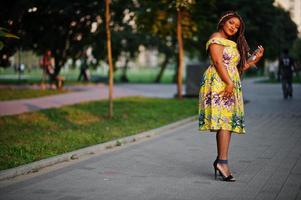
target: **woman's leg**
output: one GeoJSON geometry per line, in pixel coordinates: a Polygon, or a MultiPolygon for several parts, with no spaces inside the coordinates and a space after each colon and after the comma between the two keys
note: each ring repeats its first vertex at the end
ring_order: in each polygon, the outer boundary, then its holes
{"type": "MultiPolygon", "coordinates": [[[[219,130],[217,133],[216,137],[217,143],[217,147],[218,159],[223,160],[228,160],[228,154],[231,137],[231,132],[226,130],[219,130]]],[[[223,174],[227,176],[231,173],[227,164],[223,164],[219,163],[219,168],[223,173],[223,174]]]]}

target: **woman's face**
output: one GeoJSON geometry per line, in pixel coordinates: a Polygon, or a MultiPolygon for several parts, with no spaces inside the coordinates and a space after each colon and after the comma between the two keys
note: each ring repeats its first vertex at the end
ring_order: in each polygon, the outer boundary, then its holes
{"type": "Polygon", "coordinates": [[[230,37],[230,36],[234,36],[238,31],[240,26],[240,22],[239,18],[235,17],[231,17],[233,18],[228,19],[225,23],[223,27],[223,30],[226,35],[230,37]]]}

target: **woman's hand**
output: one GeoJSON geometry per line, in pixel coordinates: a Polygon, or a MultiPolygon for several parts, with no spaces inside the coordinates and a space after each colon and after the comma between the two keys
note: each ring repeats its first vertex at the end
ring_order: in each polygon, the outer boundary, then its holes
{"type": "Polygon", "coordinates": [[[231,83],[226,84],[226,86],[224,90],[224,91],[221,92],[221,93],[224,98],[230,98],[233,94],[234,86],[233,82],[229,82],[231,83]]]}
{"type": "Polygon", "coordinates": [[[258,51],[254,54],[256,55],[256,59],[254,60],[254,64],[256,64],[262,57],[264,53],[264,49],[261,45],[259,46],[258,47],[258,51]]]}
{"type": "Polygon", "coordinates": [[[256,58],[255,56],[255,60],[249,61],[247,63],[246,62],[244,67],[243,70],[245,71],[249,69],[251,67],[255,65],[256,65],[257,61],[258,63],[259,61],[262,57],[264,53],[264,48],[260,45],[259,47],[258,45],[258,50],[255,54],[256,58]]]}

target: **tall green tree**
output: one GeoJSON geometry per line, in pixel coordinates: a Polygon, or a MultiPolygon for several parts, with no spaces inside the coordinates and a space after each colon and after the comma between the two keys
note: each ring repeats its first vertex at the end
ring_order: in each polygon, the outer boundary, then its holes
{"type": "Polygon", "coordinates": [[[145,46],[155,48],[162,54],[165,55],[161,68],[156,81],[158,81],[162,75],[168,62],[173,62],[177,63],[176,67],[175,80],[176,82],[178,78],[179,67],[178,69],[180,63],[178,57],[179,53],[177,31],[177,27],[181,27],[182,31],[183,44],[183,48],[187,56],[205,58],[206,53],[202,45],[212,31],[214,31],[216,21],[218,16],[213,12],[216,0],[198,1],[188,1],[166,0],[155,1],[147,0],[139,1],[140,9],[137,13],[137,23],[140,31],[149,36],[149,46],[147,42],[145,46]],[[181,26],[177,26],[178,18],[178,13],[181,13],[181,26]]]}
{"type": "MultiPolygon", "coordinates": [[[[140,1],[142,8],[146,8],[146,13],[138,14],[138,22],[141,28],[141,30],[159,38],[162,40],[163,48],[159,49],[169,53],[168,48],[173,49],[176,47],[177,51],[175,52],[178,56],[177,63],[177,74],[176,72],[177,80],[177,90],[178,98],[182,98],[182,82],[183,60],[184,56],[183,37],[190,37],[192,36],[191,32],[196,30],[195,23],[190,20],[190,7],[193,5],[194,1],[186,0],[161,0],[156,2],[148,1],[140,1]]],[[[166,54],[164,63],[162,69],[166,67],[167,62],[169,59],[170,54],[166,54]]]]}

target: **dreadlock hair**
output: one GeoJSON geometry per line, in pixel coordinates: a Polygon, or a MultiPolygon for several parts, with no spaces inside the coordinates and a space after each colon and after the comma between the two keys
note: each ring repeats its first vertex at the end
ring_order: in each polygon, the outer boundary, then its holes
{"type": "Polygon", "coordinates": [[[230,37],[229,39],[237,43],[237,47],[240,54],[240,61],[237,67],[240,74],[240,76],[243,72],[243,68],[247,60],[248,53],[250,49],[248,45],[244,35],[245,31],[245,25],[243,21],[241,16],[236,12],[232,11],[229,11],[224,14],[223,14],[218,23],[217,29],[220,30],[222,29],[226,21],[228,21],[230,18],[235,17],[239,19],[240,21],[240,25],[238,30],[236,34],[235,35],[230,37]]]}

